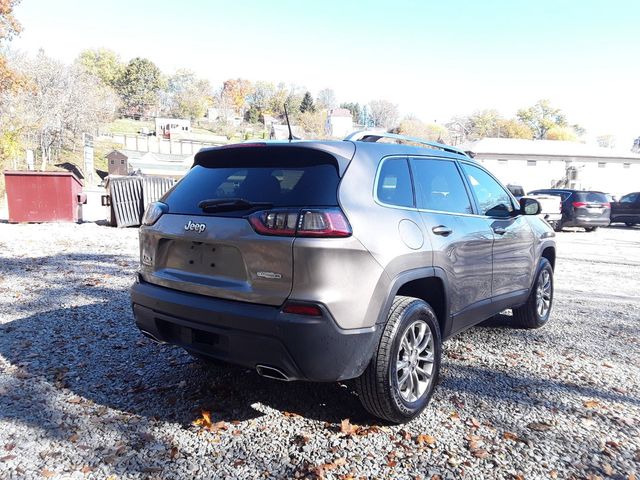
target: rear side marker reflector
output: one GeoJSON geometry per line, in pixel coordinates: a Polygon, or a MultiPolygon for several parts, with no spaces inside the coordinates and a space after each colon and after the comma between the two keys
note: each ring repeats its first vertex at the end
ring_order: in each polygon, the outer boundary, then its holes
{"type": "Polygon", "coordinates": [[[263,235],[329,238],[327,237],[349,237],[353,232],[344,214],[338,209],[308,209],[298,210],[277,209],[273,210],[260,211],[248,216],[249,221],[256,232],[263,235]]]}
{"type": "Polygon", "coordinates": [[[301,315],[310,316],[322,316],[322,312],[318,306],[313,305],[290,302],[291,303],[286,303],[282,310],[285,313],[301,315]]]}

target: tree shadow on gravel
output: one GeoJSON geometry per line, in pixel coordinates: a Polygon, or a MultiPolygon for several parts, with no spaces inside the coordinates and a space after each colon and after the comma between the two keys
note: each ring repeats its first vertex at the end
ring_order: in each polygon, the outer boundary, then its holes
{"type": "MultiPolygon", "coordinates": [[[[212,411],[212,421],[248,420],[265,414],[253,406],[258,402],[268,407],[335,424],[345,417],[360,420],[354,413],[361,412],[363,422],[370,418],[362,410],[358,400],[346,386],[337,383],[315,384],[300,382],[280,382],[262,378],[252,371],[236,367],[212,366],[193,359],[180,348],[166,345],[157,345],[141,335],[129,310],[128,292],[122,292],[116,296],[111,291],[109,300],[79,307],[65,308],[40,313],[0,326],[0,355],[20,370],[20,382],[29,382],[28,377],[40,377],[61,392],[65,389],[96,404],[156,420],[178,423],[186,427],[205,410],[212,411]]],[[[55,402],[35,396],[49,394],[30,389],[29,393],[15,390],[8,395],[0,396],[0,418],[12,418],[28,424],[33,422],[53,436],[57,435],[57,423],[42,420],[59,418],[59,412],[31,412],[29,405],[55,409],[55,402]]]]}
{"type": "MultiPolygon", "coordinates": [[[[155,344],[140,335],[128,310],[128,292],[120,292],[115,299],[111,291],[111,300],[79,307],[65,308],[40,313],[3,325],[0,329],[0,355],[13,365],[19,367],[23,377],[38,377],[55,386],[58,394],[64,389],[96,404],[148,418],[188,426],[204,410],[212,411],[212,421],[230,421],[256,418],[264,414],[256,403],[281,411],[294,413],[306,418],[335,423],[347,417],[360,424],[378,423],[364,412],[357,398],[346,385],[336,383],[318,384],[299,382],[288,383],[265,379],[246,369],[231,367],[210,366],[194,360],[179,348],[155,344]]],[[[466,392],[480,397],[499,398],[520,403],[531,403],[531,399],[522,392],[553,391],[561,394],[569,391],[592,398],[640,405],[640,400],[600,389],[550,379],[516,376],[503,372],[465,365],[448,365],[442,388],[450,392],[466,392]]],[[[39,404],[55,410],[55,403],[46,398],[33,399],[39,395],[49,395],[35,390],[29,394],[27,403],[19,391],[0,397],[0,418],[13,418],[25,423],[36,423],[55,437],[58,424],[42,424],[42,418],[56,418],[60,415],[54,411],[35,414],[29,409],[28,404],[39,404]]]]}

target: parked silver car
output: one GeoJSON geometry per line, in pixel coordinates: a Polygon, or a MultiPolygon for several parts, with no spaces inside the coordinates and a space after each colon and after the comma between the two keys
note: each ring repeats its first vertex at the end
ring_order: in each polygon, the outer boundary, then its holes
{"type": "Polygon", "coordinates": [[[514,327],[537,328],[548,322],[553,300],[554,231],[537,216],[540,206],[533,198],[518,202],[485,168],[454,147],[378,132],[359,132],[342,141],[307,141],[248,143],[200,150],[189,173],[159,201],[148,208],[140,232],[141,266],[131,294],[136,323],[143,333],[157,341],[179,345],[198,357],[211,358],[255,369],[260,375],[282,380],[332,381],[354,379],[364,407],[374,415],[395,422],[406,422],[424,410],[438,380],[443,340],[511,307],[514,327]],[[422,145],[377,142],[382,138],[422,145]]]}

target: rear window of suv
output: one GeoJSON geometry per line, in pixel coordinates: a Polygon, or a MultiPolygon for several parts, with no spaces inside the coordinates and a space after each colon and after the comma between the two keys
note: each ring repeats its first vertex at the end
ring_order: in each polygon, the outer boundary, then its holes
{"type": "MultiPolygon", "coordinates": [[[[340,180],[335,159],[329,154],[308,149],[280,149],[264,147],[222,150],[220,156],[211,151],[210,156],[193,167],[184,178],[175,185],[161,200],[168,205],[171,213],[204,215],[198,204],[204,200],[242,199],[251,202],[269,202],[275,207],[298,207],[337,206],[337,188],[340,180]]],[[[229,214],[236,215],[244,213],[236,211],[229,214]]]]}
{"type": "Polygon", "coordinates": [[[610,203],[605,194],[596,192],[575,192],[575,195],[579,201],[590,203],[610,203]]]}

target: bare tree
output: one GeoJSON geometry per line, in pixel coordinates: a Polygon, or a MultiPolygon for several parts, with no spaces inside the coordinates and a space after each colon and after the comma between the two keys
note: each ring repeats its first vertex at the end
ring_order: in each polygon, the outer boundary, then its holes
{"type": "Polygon", "coordinates": [[[75,150],[84,132],[93,132],[102,123],[111,119],[115,113],[118,105],[117,95],[99,79],[77,66],[67,66],[48,57],[42,51],[34,58],[16,57],[14,68],[30,80],[28,89],[6,95],[2,99],[0,113],[4,125],[11,125],[12,131],[18,131],[29,147],[37,149],[41,156],[41,168],[45,170],[53,155],[62,148],[75,150]]]}
{"type": "Polygon", "coordinates": [[[394,127],[398,121],[399,115],[397,106],[386,100],[374,100],[369,103],[369,115],[375,127],[381,127],[387,129],[394,127]]]}
{"type": "Polygon", "coordinates": [[[318,93],[316,102],[321,109],[331,109],[337,106],[336,96],[334,90],[329,88],[325,88],[318,93]]]}

